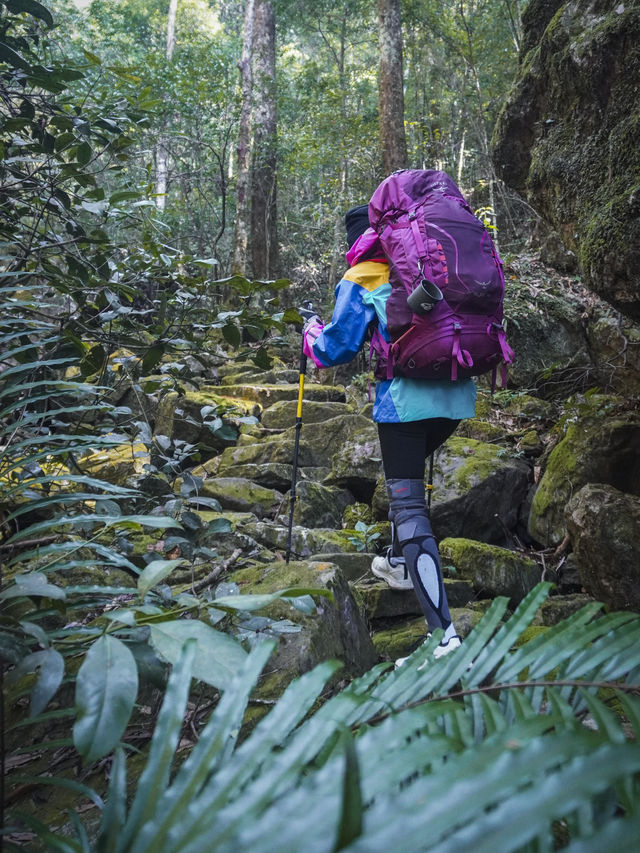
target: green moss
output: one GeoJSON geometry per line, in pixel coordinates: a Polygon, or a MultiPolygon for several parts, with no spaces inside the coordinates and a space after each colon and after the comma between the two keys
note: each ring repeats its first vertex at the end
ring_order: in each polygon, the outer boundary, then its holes
{"type": "Polygon", "coordinates": [[[461,491],[466,491],[491,475],[499,462],[501,453],[499,447],[472,439],[453,437],[448,440],[447,444],[453,454],[463,460],[462,464],[445,476],[445,485],[455,487],[461,491]]]}
{"type": "Polygon", "coordinates": [[[525,629],[516,642],[515,647],[520,647],[533,640],[537,637],[546,633],[550,629],[545,626],[530,626],[525,629]]]}

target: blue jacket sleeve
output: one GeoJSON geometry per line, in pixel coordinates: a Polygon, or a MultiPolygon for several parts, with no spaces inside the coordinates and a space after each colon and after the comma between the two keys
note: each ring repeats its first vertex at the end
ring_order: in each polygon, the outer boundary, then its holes
{"type": "Polygon", "coordinates": [[[318,360],[328,367],[349,362],[356,356],[363,344],[368,327],[376,316],[374,308],[370,305],[365,305],[362,298],[366,292],[360,285],[343,278],[336,287],[336,301],[331,321],[324,329],[313,345],[313,350],[318,360]]]}

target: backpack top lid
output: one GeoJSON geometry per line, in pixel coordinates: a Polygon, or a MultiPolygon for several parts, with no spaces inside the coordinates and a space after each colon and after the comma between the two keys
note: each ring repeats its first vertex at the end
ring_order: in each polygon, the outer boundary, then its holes
{"type": "Polygon", "coordinates": [[[371,198],[369,206],[369,223],[379,233],[386,223],[402,212],[410,211],[421,203],[430,193],[437,191],[463,198],[459,188],[446,172],[435,170],[413,170],[408,169],[397,171],[388,176],[378,187],[371,198]]]}

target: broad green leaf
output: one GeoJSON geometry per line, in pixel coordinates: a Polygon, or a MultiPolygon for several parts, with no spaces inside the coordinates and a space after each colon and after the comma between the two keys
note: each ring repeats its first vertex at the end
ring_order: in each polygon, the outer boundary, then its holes
{"type": "Polygon", "coordinates": [[[31,66],[21,55],[6,44],[0,41],[0,62],[4,62],[11,66],[24,70],[28,72],[31,71],[31,66]]]}
{"type": "Polygon", "coordinates": [[[240,344],[242,339],[240,330],[235,324],[227,323],[222,328],[222,335],[227,342],[236,349],[240,344]]]}
{"type": "Polygon", "coordinates": [[[37,680],[31,692],[30,716],[34,717],[40,714],[57,691],[63,679],[65,666],[63,656],[53,648],[49,648],[40,653],[42,657],[39,662],[39,672],[37,680]]]}
{"type": "Polygon", "coordinates": [[[137,669],[133,655],[124,643],[110,635],[103,635],[90,648],[78,672],[76,683],[76,707],[78,715],[73,731],[74,745],[88,764],[109,753],[118,743],[127,725],[136,697],[138,685],[137,669]]]}
{"type": "Polygon", "coordinates": [[[199,620],[187,620],[184,619],[151,624],[151,642],[158,653],[169,663],[176,664],[180,656],[183,645],[190,639],[194,639],[198,647],[194,661],[193,676],[221,690],[226,688],[242,665],[247,655],[241,645],[228,635],[217,631],[199,620]]]}
{"type": "Polygon", "coordinates": [[[33,597],[44,597],[59,600],[63,600],[67,597],[64,590],[50,583],[47,579],[45,575],[39,572],[31,572],[27,574],[19,574],[14,577],[14,584],[0,594],[0,600],[4,600],[12,598],[24,596],[33,597]]]}
{"type": "Polygon", "coordinates": [[[157,344],[159,345],[152,346],[145,354],[142,361],[142,370],[146,373],[152,371],[160,362],[165,352],[166,348],[165,344],[157,344]]]}
{"type": "Polygon", "coordinates": [[[54,20],[49,10],[35,0],[5,0],[5,4],[8,10],[13,13],[26,12],[44,21],[50,27],[54,27],[54,20]]]}
{"type": "MultiPolygon", "coordinates": [[[[189,640],[181,649],[179,658],[172,668],[156,725],[147,761],[136,786],[136,793],[120,838],[115,845],[115,850],[129,850],[131,841],[137,837],[142,826],[154,816],[158,800],[163,796],[168,783],[175,751],[179,740],[191,682],[193,661],[196,651],[196,640],[189,640]]],[[[110,828],[105,815],[101,827],[101,835],[111,835],[110,828]]]]}
{"type": "Polygon", "coordinates": [[[172,560],[154,560],[145,567],[137,579],[138,592],[142,598],[153,586],[166,578],[176,567],[185,561],[182,559],[174,559],[172,560]]]}
{"type": "Polygon", "coordinates": [[[252,611],[261,609],[282,598],[298,598],[302,596],[322,596],[333,600],[333,595],[329,590],[320,588],[288,588],[269,594],[251,594],[224,596],[215,599],[215,608],[244,611],[252,611]]]}

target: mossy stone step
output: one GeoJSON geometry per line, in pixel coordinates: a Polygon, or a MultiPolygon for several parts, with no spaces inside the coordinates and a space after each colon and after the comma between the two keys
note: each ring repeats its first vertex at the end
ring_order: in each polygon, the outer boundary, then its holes
{"type": "MultiPolygon", "coordinates": [[[[299,391],[298,383],[268,385],[252,384],[224,385],[224,396],[256,401],[265,409],[282,400],[297,400],[299,391]]],[[[306,384],[304,392],[304,398],[309,401],[326,402],[346,402],[346,397],[344,386],[330,386],[311,384],[306,384]]],[[[200,391],[204,394],[215,394],[220,392],[223,386],[204,386],[200,391]]]]}
{"type": "MultiPolygon", "coordinates": [[[[387,583],[371,575],[367,580],[358,582],[355,586],[363,601],[368,615],[371,620],[401,617],[423,614],[414,590],[401,591],[390,588],[387,583]]],[[[450,607],[463,607],[473,599],[474,593],[473,588],[469,582],[444,578],[444,584],[448,602],[450,607]]]]}

